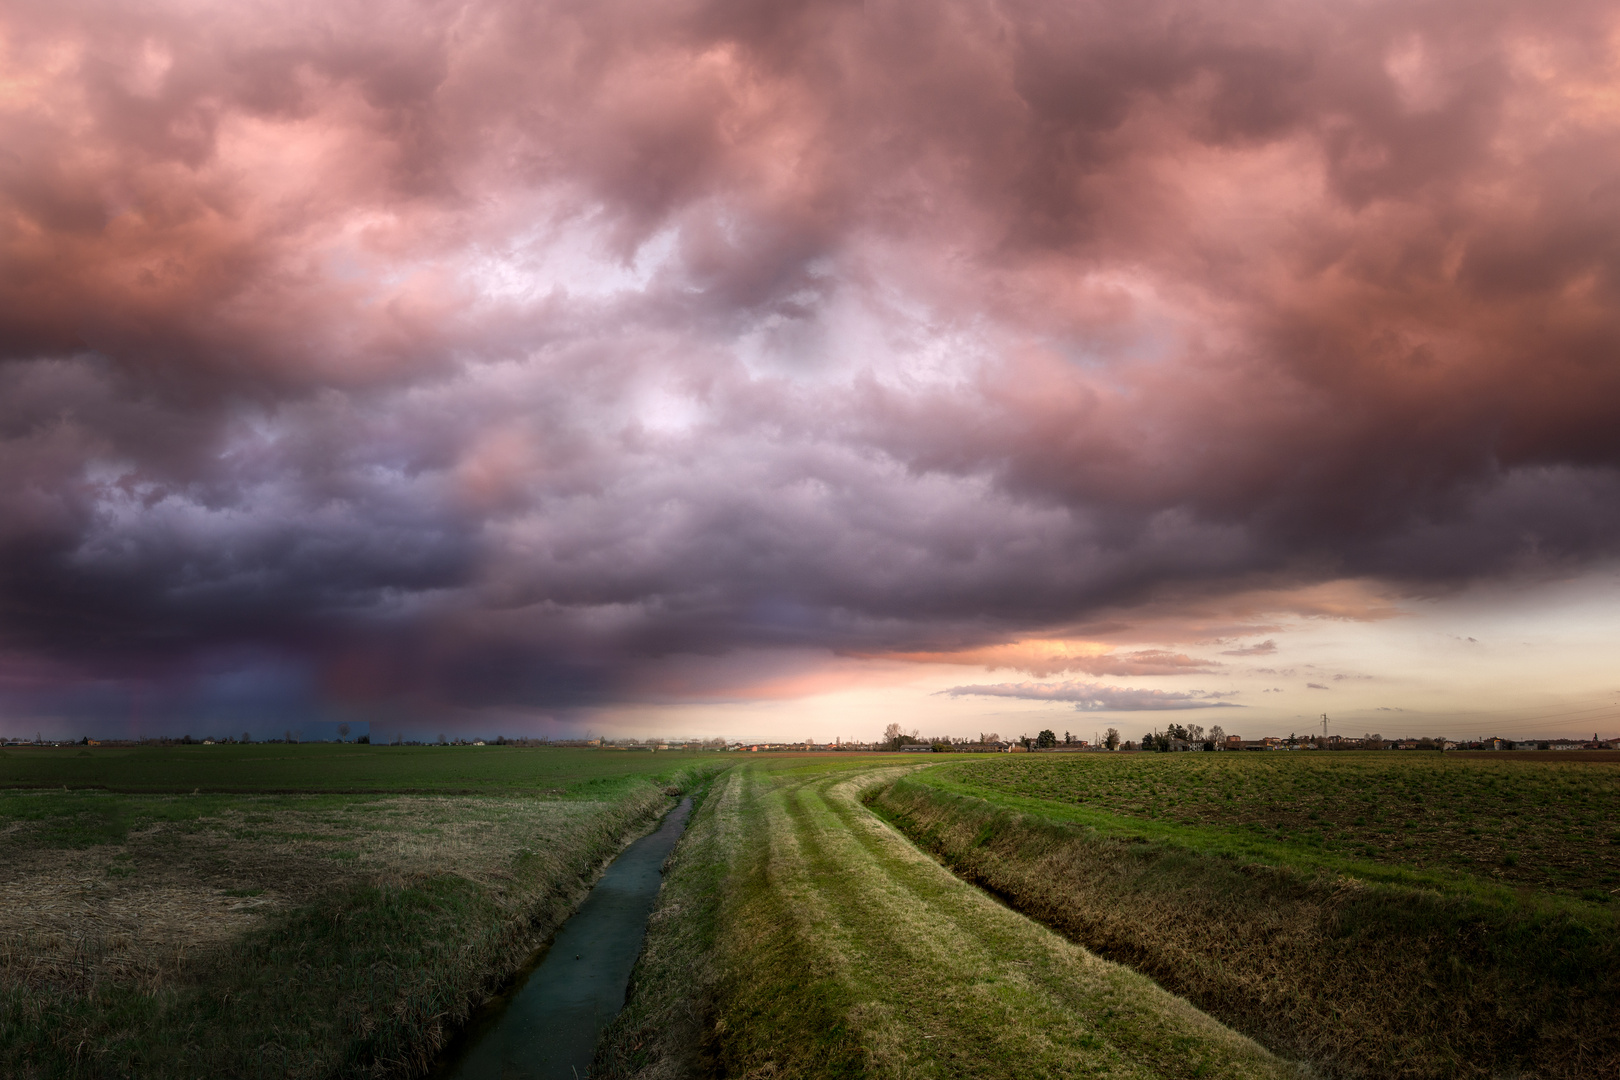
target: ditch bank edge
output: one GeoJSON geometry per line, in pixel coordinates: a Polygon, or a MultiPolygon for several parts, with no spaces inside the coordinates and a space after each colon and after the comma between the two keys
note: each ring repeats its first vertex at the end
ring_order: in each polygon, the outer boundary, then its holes
{"type": "Polygon", "coordinates": [[[1565,914],[1323,873],[1314,875],[1190,850],[1163,841],[1101,835],[1092,829],[1011,810],[986,799],[941,790],[913,775],[868,791],[866,804],[954,873],[1107,958],[1128,965],[1280,1055],[1309,1062],[1327,1077],[1584,1077],[1620,1074],[1620,1024],[1611,1004],[1620,997],[1620,952],[1615,939],[1565,914]]]}

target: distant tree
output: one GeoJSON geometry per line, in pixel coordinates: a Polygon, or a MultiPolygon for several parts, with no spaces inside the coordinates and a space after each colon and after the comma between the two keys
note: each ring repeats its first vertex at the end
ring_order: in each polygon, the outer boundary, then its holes
{"type": "Polygon", "coordinates": [[[1066,745],[1072,745],[1074,741],[1074,738],[1070,732],[1066,731],[1064,734],[1063,743],[1066,745]]]}
{"type": "Polygon", "coordinates": [[[1204,742],[1206,738],[1204,730],[1201,725],[1193,724],[1189,724],[1186,729],[1186,740],[1195,743],[1204,742]]]}
{"type": "Polygon", "coordinates": [[[350,734],[351,728],[348,723],[341,723],[337,729],[340,736],[340,740],[346,740],[348,735],[350,734]]]}
{"type": "Polygon", "coordinates": [[[1209,732],[1208,739],[1218,748],[1223,747],[1227,738],[1226,734],[1220,725],[1213,725],[1209,732]]]}
{"type": "Polygon", "coordinates": [[[291,729],[284,731],[284,741],[289,744],[293,742],[293,734],[291,729]]]}
{"type": "Polygon", "coordinates": [[[1109,750],[1117,750],[1120,745],[1120,737],[1117,729],[1111,727],[1107,729],[1105,737],[1105,744],[1109,750]]]}
{"type": "Polygon", "coordinates": [[[248,743],[252,741],[250,732],[244,731],[241,738],[241,743],[248,743]]]}
{"type": "Polygon", "coordinates": [[[1045,749],[1057,746],[1057,737],[1054,731],[1050,729],[1042,729],[1036,738],[1036,746],[1045,749]]]}
{"type": "Polygon", "coordinates": [[[992,744],[1001,742],[1001,736],[997,733],[991,732],[989,733],[980,733],[979,738],[980,745],[992,744]]]}

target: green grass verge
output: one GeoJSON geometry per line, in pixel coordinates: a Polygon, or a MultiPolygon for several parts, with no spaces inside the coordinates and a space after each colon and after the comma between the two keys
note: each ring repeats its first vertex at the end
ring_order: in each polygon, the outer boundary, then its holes
{"type": "Polygon", "coordinates": [[[1620,958],[1612,913],[1600,906],[1514,894],[1494,885],[1339,859],[1332,853],[1263,842],[1203,826],[1136,819],[963,783],[961,768],[945,767],[903,779],[873,794],[872,805],[948,867],[1074,939],[1147,974],[1280,1053],[1309,1061],[1325,1075],[1399,1077],[1593,1076],[1620,1070],[1620,1044],[1611,1004],[1620,994],[1620,958]]]}
{"type": "Polygon", "coordinates": [[[862,788],[915,766],[905,759],[840,761],[781,759],[746,763],[715,781],[672,862],[627,1012],[608,1034],[593,1075],[646,1079],[688,1075],[940,1077],[1286,1077],[1296,1071],[1135,973],[1095,957],[952,876],[871,814],[859,801],[862,788]]]}

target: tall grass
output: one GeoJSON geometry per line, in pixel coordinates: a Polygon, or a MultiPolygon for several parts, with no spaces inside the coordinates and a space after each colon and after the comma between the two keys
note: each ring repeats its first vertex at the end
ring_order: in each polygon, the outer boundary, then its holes
{"type": "Polygon", "coordinates": [[[1140,971],[1280,1054],[1310,1061],[1323,1075],[1343,1077],[1586,1077],[1620,1074],[1620,1031],[1613,1005],[1620,997],[1620,943],[1608,911],[1360,880],[1325,870],[1259,864],[1161,839],[1104,832],[934,787],[924,778],[903,778],[871,795],[871,805],[947,866],[1079,942],[1140,971]]]}
{"type": "Polygon", "coordinates": [[[513,853],[499,883],[428,871],[352,882],[269,919],[266,925],[192,958],[158,985],[138,985],[115,979],[9,984],[0,995],[0,1075],[23,1079],[116,1077],[194,1077],[295,1078],[417,1075],[425,1070],[451,1033],[575,908],[603,864],[672,802],[663,785],[684,786],[702,777],[677,773],[657,783],[634,777],[596,812],[565,815],[554,832],[513,853]]]}

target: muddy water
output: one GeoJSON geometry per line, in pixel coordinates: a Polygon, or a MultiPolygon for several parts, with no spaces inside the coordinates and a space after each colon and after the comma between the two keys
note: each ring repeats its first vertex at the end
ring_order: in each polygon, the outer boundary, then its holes
{"type": "Polygon", "coordinates": [[[661,883],[661,868],[686,826],[692,799],[685,799],[667,815],[659,830],[632,843],[611,865],[576,913],[565,923],[537,963],[510,990],[481,1012],[435,1075],[445,1080],[571,1080],[586,1077],[601,1032],[623,1007],[629,976],[641,949],[647,923],[661,883]]]}

